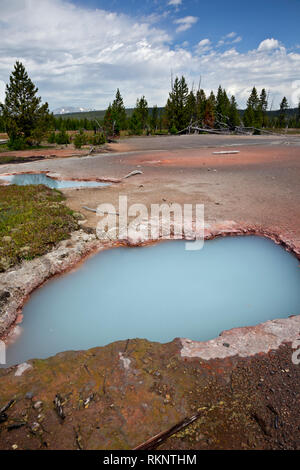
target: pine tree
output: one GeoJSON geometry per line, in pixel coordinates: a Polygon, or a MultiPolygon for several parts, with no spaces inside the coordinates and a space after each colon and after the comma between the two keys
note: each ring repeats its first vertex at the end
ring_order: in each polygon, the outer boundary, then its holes
{"type": "Polygon", "coordinates": [[[129,125],[130,133],[134,135],[140,135],[142,132],[142,123],[140,119],[140,115],[137,110],[136,108],[135,108],[129,121],[129,125]]]}
{"type": "Polygon", "coordinates": [[[243,117],[244,124],[246,127],[250,127],[259,128],[262,126],[262,110],[260,104],[260,99],[259,99],[257,91],[255,87],[254,86],[249,97],[247,101],[247,107],[243,117]]]}
{"type": "Polygon", "coordinates": [[[119,89],[117,89],[115,98],[111,106],[111,111],[112,119],[114,122],[114,134],[119,134],[120,130],[122,130],[126,128],[126,112],[123,100],[121,95],[119,89]]]}
{"type": "Polygon", "coordinates": [[[110,103],[105,113],[103,121],[103,127],[107,135],[112,136],[114,135],[114,125],[115,121],[113,120],[112,111],[112,107],[110,103]]]}
{"type": "Polygon", "coordinates": [[[157,131],[159,123],[159,120],[158,109],[157,105],[154,105],[152,109],[152,110],[150,118],[150,125],[152,132],[153,132],[157,131]]]}
{"type": "Polygon", "coordinates": [[[174,129],[181,130],[188,125],[187,102],[189,92],[187,84],[185,79],[182,75],[181,79],[176,77],[169,96],[165,110],[167,119],[168,121],[169,129],[174,129]]]}
{"type": "Polygon", "coordinates": [[[216,100],[215,96],[213,92],[212,91],[208,99],[206,100],[205,107],[203,122],[204,125],[210,128],[214,128],[215,124],[215,114],[216,100]]]}
{"type": "Polygon", "coordinates": [[[281,102],[280,107],[279,122],[279,126],[281,127],[285,127],[286,123],[286,113],[288,109],[288,102],[286,97],[284,96],[281,102]]]}
{"type": "Polygon", "coordinates": [[[187,106],[187,120],[190,124],[190,122],[194,122],[197,118],[197,114],[196,97],[192,89],[189,94],[188,93],[186,108],[187,106]]]}
{"type": "Polygon", "coordinates": [[[136,106],[136,108],[135,109],[139,120],[141,124],[141,130],[145,130],[147,126],[148,120],[148,104],[146,99],[145,96],[143,96],[139,99],[137,99],[136,106]]]}
{"type": "Polygon", "coordinates": [[[237,108],[237,104],[236,100],[234,96],[231,96],[229,112],[229,118],[228,123],[231,130],[232,130],[236,129],[234,128],[240,125],[240,116],[237,108]]]}
{"type": "Polygon", "coordinates": [[[267,127],[268,123],[268,119],[267,112],[268,105],[267,94],[265,88],[263,88],[261,92],[259,100],[262,117],[262,127],[267,127]]]}
{"type": "Polygon", "coordinates": [[[38,90],[29,77],[22,63],[17,61],[11,74],[9,83],[6,87],[5,103],[0,105],[2,113],[6,126],[6,130],[9,136],[11,146],[20,145],[20,141],[25,146],[40,142],[47,131],[51,122],[47,103],[41,105],[41,97],[37,97],[38,90]]]}
{"type": "Polygon", "coordinates": [[[224,125],[228,124],[229,115],[230,107],[230,101],[225,90],[220,86],[219,86],[216,99],[215,111],[217,116],[217,123],[216,127],[219,128],[224,127],[224,125]]]}
{"type": "Polygon", "coordinates": [[[205,93],[203,89],[201,89],[197,91],[196,96],[196,120],[199,121],[203,121],[204,117],[205,110],[206,106],[206,97],[205,93]]]}

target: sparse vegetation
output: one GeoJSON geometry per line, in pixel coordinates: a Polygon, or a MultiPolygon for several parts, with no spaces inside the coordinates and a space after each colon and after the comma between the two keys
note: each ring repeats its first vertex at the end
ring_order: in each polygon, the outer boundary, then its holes
{"type": "Polygon", "coordinates": [[[70,139],[65,129],[61,129],[59,133],[55,136],[55,142],[59,145],[69,144],[70,143],[70,139]]]}
{"type": "Polygon", "coordinates": [[[45,253],[58,242],[69,237],[70,232],[78,228],[77,222],[72,211],[63,204],[64,197],[59,191],[48,188],[42,185],[34,186],[20,186],[12,185],[0,187],[0,271],[3,271],[24,259],[28,260],[45,253]]]}
{"type": "Polygon", "coordinates": [[[107,141],[105,135],[102,133],[97,133],[95,134],[89,138],[89,143],[95,146],[103,145],[107,141]]]}
{"type": "Polygon", "coordinates": [[[85,134],[83,130],[79,130],[81,131],[75,135],[74,142],[74,147],[78,149],[82,147],[82,146],[87,144],[88,138],[86,134],[85,134]]]}

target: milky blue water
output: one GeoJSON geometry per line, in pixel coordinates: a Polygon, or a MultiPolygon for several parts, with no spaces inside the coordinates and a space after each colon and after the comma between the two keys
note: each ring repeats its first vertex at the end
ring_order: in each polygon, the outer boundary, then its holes
{"type": "Polygon", "coordinates": [[[16,174],[18,175],[1,176],[0,174],[0,179],[7,181],[11,184],[22,185],[37,185],[42,184],[47,186],[53,189],[76,188],[83,187],[98,187],[109,186],[110,183],[99,182],[95,181],[83,181],[61,180],[57,180],[50,177],[44,174],[16,174]]]}
{"type": "Polygon", "coordinates": [[[78,270],[52,280],[33,293],[23,310],[24,317],[22,325],[23,332],[16,342],[7,349],[8,364],[19,363],[33,357],[44,358],[63,350],[76,350],[105,345],[113,341],[131,338],[146,338],[153,341],[167,342],[176,337],[186,337],[196,340],[207,340],[218,336],[222,330],[261,323],[268,320],[300,313],[300,275],[299,260],[269,240],[258,237],[229,237],[206,242],[202,251],[185,251],[183,241],[171,241],[148,247],[126,248],[117,248],[101,252],[87,260],[78,270]]]}

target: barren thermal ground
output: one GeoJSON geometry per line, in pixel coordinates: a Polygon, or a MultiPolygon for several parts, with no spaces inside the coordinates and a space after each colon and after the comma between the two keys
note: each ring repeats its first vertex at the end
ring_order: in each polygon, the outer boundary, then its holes
{"type": "MultiPolygon", "coordinates": [[[[232,329],[209,341],[199,342],[178,338],[166,344],[148,341],[142,338],[114,342],[108,345],[87,350],[62,352],[48,359],[29,359],[26,364],[0,369],[0,449],[11,449],[15,444],[21,449],[132,449],[157,434],[196,414],[197,418],[191,425],[163,440],[158,449],[300,449],[299,425],[300,367],[292,359],[296,343],[300,336],[300,321],[297,315],[252,326],[232,329]],[[57,405],[58,395],[63,412],[63,417],[57,405]]],[[[0,176],[18,173],[44,173],[55,179],[104,180],[113,184],[98,188],[62,189],[66,206],[81,215],[79,230],[66,237],[40,257],[17,264],[1,273],[0,324],[2,336],[13,335],[14,328],[22,325],[22,306],[32,292],[48,279],[81,265],[85,258],[105,249],[113,249],[114,244],[104,244],[94,235],[100,217],[94,212],[99,204],[109,203],[118,208],[119,196],[128,196],[128,204],[144,204],[149,210],[152,204],[204,204],[205,239],[237,234],[266,236],[290,251],[300,260],[300,137],[288,135],[276,136],[242,136],[185,135],[181,136],[137,137],[106,144],[106,153],[66,158],[57,151],[55,157],[15,164],[0,165],[0,176]],[[132,176],[123,178],[135,170],[132,176]]],[[[136,241],[128,240],[128,245],[139,245],[136,241]]],[[[119,294],[116,284],[114,296],[119,294]]],[[[132,291],[132,303],[136,297],[132,291]]]]}

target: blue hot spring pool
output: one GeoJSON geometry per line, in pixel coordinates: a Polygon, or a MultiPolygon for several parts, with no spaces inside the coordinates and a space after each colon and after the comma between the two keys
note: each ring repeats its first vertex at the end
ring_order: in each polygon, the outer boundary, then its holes
{"type": "Polygon", "coordinates": [[[207,340],[218,336],[222,330],[261,323],[271,319],[281,318],[300,313],[300,274],[299,261],[281,247],[263,237],[229,237],[206,242],[201,251],[185,251],[183,241],[170,241],[147,247],[127,248],[116,248],[101,252],[90,258],[75,271],[49,281],[33,293],[23,309],[24,319],[20,325],[22,332],[14,344],[8,346],[7,359],[9,364],[19,363],[31,358],[44,358],[64,350],[76,350],[105,345],[113,341],[138,337],[160,342],[168,342],[177,337],[186,337],[196,340],[207,340]]]}
{"type": "Polygon", "coordinates": [[[0,179],[7,181],[11,184],[22,185],[37,185],[42,184],[47,186],[53,189],[57,189],[91,187],[91,188],[98,187],[102,187],[109,186],[110,183],[99,182],[95,181],[84,181],[62,180],[57,180],[50,177],[44,174],[15,174],[17,175],[1,176],[0,174],[0,179]]]}

